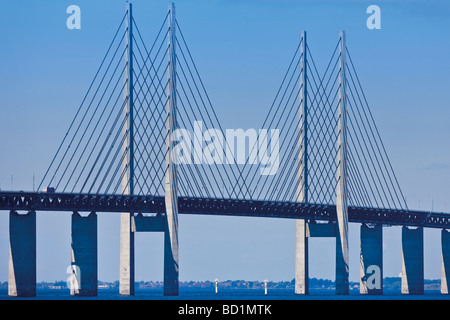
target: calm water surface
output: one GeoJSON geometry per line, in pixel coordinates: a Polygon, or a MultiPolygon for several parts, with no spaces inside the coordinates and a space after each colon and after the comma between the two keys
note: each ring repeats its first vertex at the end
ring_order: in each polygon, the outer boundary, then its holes
{"type": "Polygon", "coordinates": [[[8,299],[15,300],[21,299],[42,300],[77,300],[81,299],[96,300],[450,300],[450,295],[441,295],[439,291],[425,291],[425,295],[403,295],[399,292],[386,292],[381,296],[372,296],[360,295],[358,291],[351,291],[350,295],[346,296],[335,295],[333,290],[329,290],[311,289],[309,295],[305,296],[299,295],[295,295],[293,289],[269,289],[267,295],[264,295],[264,290],[252,289],[221,289],[218,294],[214,294],[214,288],[180,288],[180,295],[177,297],[167,297],[163,296],[162,288],[158,289],[136,289],[135,296],[120,296],[118,289],[98,289],[98,297],[71,297],[68,289],[37,289],[37,297],[27,298],[21,298],[9,297],[7,293],[7,289],[0,289],[0,300],[8,299]]]}

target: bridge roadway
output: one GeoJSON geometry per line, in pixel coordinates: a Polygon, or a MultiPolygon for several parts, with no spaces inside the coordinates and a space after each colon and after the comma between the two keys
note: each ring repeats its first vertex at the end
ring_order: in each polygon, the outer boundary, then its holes
{"type": "MultiPolygon", "coordinates": [[[[67,193],[15,192],[0,192],[0,210],[29,211],[108,212],[159,213],[165,213],[164,196],[158,196],[77,194],[67,193]]],[[[179,214],[264,217],[296,219],[306,219],[322,221],[336,221],[336,207],[332,205],[286,202],[234,199],[221,199],[178,197],[179,214]]],[[[450,214],[422,211],[355,207],[349,206],[348,211],[349,222],[417,227],[417,226],[442,229],[450,228],[450,214]]]]}

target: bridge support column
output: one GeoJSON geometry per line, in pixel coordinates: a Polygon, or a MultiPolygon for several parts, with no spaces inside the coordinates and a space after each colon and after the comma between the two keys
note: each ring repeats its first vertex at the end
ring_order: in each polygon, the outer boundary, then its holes
{"type": "Polygon", "coordinates": [[[423,234],[423,227],[412,229],[404,226],[402,229],[402,257],[401,290],[402,294],[424,294],[424,257],[423,234]]]}
{"type": "Polygon", "coordinates": [[[134,283],[135,275],[135,261],[134,256],[135,252],[134,245],[134,233],[132,229],[132,222],[133,214],[127,213],[121,213],[121,221],[120,244],[120,260],[119,291],[120,295],[134,295],[135,291],[134,283]]]}
{"type": "Polygon", "coordinates": [[[36,215],[35,211],[31,211],[26,214],[20,214],[11,210],[9,220],[9,266],[8,289],[8,295],[11,296],[23,297],[36,296],[36,215]]]}
{"type": "Polygon", "coordinates": [[[175,46],[176,44],[175,31],[176,27],[175,14],[175,7],[174,3],[169,3],[169,11],[168,56],[168,70],[167,74],[168,82],[167,92],[168,100],[166,106],[166,152],[165,193],[165,205],[166,209],[165,220],[164,261],[164,295],[179,295],[179,290],[178,235],[178,207],[177,184],[177,174],[176,165],[172,158],[173,148],[173,142],[171,138],[173,132],[176,128],[176,74],[175,70],[176,64],[175,46]]]}
{"type": "Polygon", "coordinates": [[[450,231],[443,229],[441,232],[441,294],[449,294],[450,274],[450,231]]]}
{"type": "Polygon", "coordinates": [[[382,225],[369,226],[364,223],[361,225],[360,236],[361,245],[360,258],[360,294],[379,295],[383,293],[383,254],[382,225]]]}
{"type": "Polygon", "coordinates": [[[295,271],[295,294],[309,294],[309,275],[308,246],[307,227],[307,223],[305,219],[296,220],[296,248],[295,271]]]}
{"type": "Polygon", "coordinates": [[[77,273],[72,277],[74,285],[70,289],[70,295],[89,296],[96,296],[98,292],[98,273],[97,220],[97,215],[93,212],[86,217],[82,217],[77,211],[72,214],[71,238],[72,236],[71,251],[71,260],[72,272],[77,273]]]}

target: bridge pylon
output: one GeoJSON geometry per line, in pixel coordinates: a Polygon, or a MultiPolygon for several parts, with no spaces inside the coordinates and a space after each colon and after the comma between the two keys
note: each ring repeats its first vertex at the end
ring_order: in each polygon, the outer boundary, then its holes
{"type": "Polygon", "coordinates": [[[338,100],[338,116],[337,139],[337,168],[336,203],[337,222],[336,245],[336,294],[349,294],[349,262],[348,229],[348,189],[347,182],[348,176],[347,159],[347,112],[346,79],[345,73],[346,71],[346,55],[345,32],[340,30],[339,37],[339,74],[338,79],[339,83],[338,100]]]}
{"type": "MultiPolygon", "coordinates": [[[[339,54],[337,119],[336,148],[336,206],[337,220],[335,224],[317,224],[313,220],[314,226],[310,226],[306,219],[297,219],[296,224],[295,294],[308,294],[308,278],[309,274],[308,263],[308,237],[336,237],[336,294],[349,294],[349,261],[348,238],[348,184],[347,123],[346,66],[346,56],[345,31],[339,31],[339,54]],[[311,234],[311,227],[315,229],[311,234]],[[329,228],[336,227],[335,231],[329,228]]],[[[308,102],[307,49],[306,32],[302,31],[300,39],[300,80],[299,84],[300,90],[298,117],[298,151],[299,149],[297,179],[297,202],[309,203],[308,194],[309,189],[308,182],[308,102]]]]}
{"type": "MultiPolygon", "coordinates": [[[[153,228],[141,230],[138,225],[141,218],[135,216],[133,212],[121,213],[120,263],[120,295],[134,295],[135,264],[134,231],[164,231],[164,295],[178,295],[179,290],[178,277],[178,207],[177,174],[176,165],[172,158],[174,143],[171,138],[177,124],[176,119],[176,56],[175,52],[176,42],[175,33],[176,27],[174,3],[169,3],[167,43],[168,47],[167,54],[167,84],[166,93],[167,97],[165,127],[165,184],[165,206],[164,225],[153,230],[153,228]]],[[[124,89],[124,103],[123,120],[125,124],[122,132],[124,139],[122,169],[123,173],[121,186],[123,194],[134,195],[134,185],[135,181],[134,164],[134,126],[133,119],[134,99],[133,40],[133,29],[132,6],[130,2],[126,4],[125,30],[125,46],[126,52],[125,56],[124,89]]],[[[162,215],[152,220],[160,220],[162,215]]]]}
{"type": "Polygon", "coordinates": [[[178,203],[177,180],[177,172],[175,163],[172,159],[174,143],[171,139],[173,131],[176,129],[176,59],[175,49],[176,45],[175,33],[176,29],[175,14],[175,7],[174,3],[169,3],[169,14],[168,25],[169,29],[168,36],[168,64],[167,79],[168,83],[167,90],[166,117],[166,132],[165,143],[166,147],[165,160],[166,165],[165,176],[165,226],[164,249],[164,295],[178,295],[179,289],[178,279],[179,275],[178,254],[178,203]]]}
{"type": "MultiPolygon", "coordinates": [[[[134,195],[134,148],[133,111],[134,100],[133,93],[133,29],[132,6],[131,2],[126,4],[125,29],[125,48],[126,52],[124,56],[125,71],[124,74],[124,92],[123,97],[124,101],[123,116],[124,124],[122,133],[124,138],[124,142],[122,146],[122,152],[124,155],[121,166],[124,173],[121,182],[121,188],[122,194],[134,195]]],[[[121,213],[120,250],[120,268],[119,289],[120,295],[134,295],[135,261],[134,254],[134,233],[132,229],[132,223],[134,214],[131,212],[121,213]]]]}
{"type": "MultiPolygon", "coordinates": [[[[308,203],[308,184],[307,129],[307,112],[308,108],[307,103],[307,66],[306,31],[302,31],[300,37],[300,65],[299,63],[300,81],[299,85],[300,91],[298,117],[298,132],[299,136],[298,143],[300,143],[298,149],[300,153],[298,157],[297,186],[297,202],[308,203]]],[[[295,268],[295,294],[308,294],[309,290],[308,277],[309,277],[308,266],[308,248],[307,223],[307,219],[298,219],[296,222],[296,245],[295,268]]]]}

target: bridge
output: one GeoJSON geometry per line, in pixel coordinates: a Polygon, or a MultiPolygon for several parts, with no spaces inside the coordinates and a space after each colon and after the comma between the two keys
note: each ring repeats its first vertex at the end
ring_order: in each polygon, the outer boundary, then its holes
{"type": "Polygon", "coordinates": [[[309,294],[308,239],[312,237],[334,237],[336,241],[336,294],[349,294],[348,222],[361,224],[360,294],[382,294],[383,264],[382,250],[383,226],[402,226],[402,294],[424,294],[424,267],[423,228],[442,228],[442,268],[441,293],[448,294],[450,268],[450,214],[409,210],[371,112],[342,31],[324,73],[319,72],[308,44],[305,31],[301,32],[298,44],[264,122],[259,130],[223,130],[175,15],[175,6],[172,2],[152,45],[147,45],[132,14],[132,3],[127,3],[125,13],[92,82],[38,188],[46,187],[46,192],[0,192],[0,210],[9,211],[10,250],[8,292],[10,296],[36,296],[36,213],[40,211],[72,212],[72,295],[88,296],[97,295],[97,213],[121,213],[120,254],[120,295],[134,295],[134,236],[136,232],[164,232],[164,295],[179,295],[178,214],[264,217],[296,219],[295,294],[309,294]]]}

